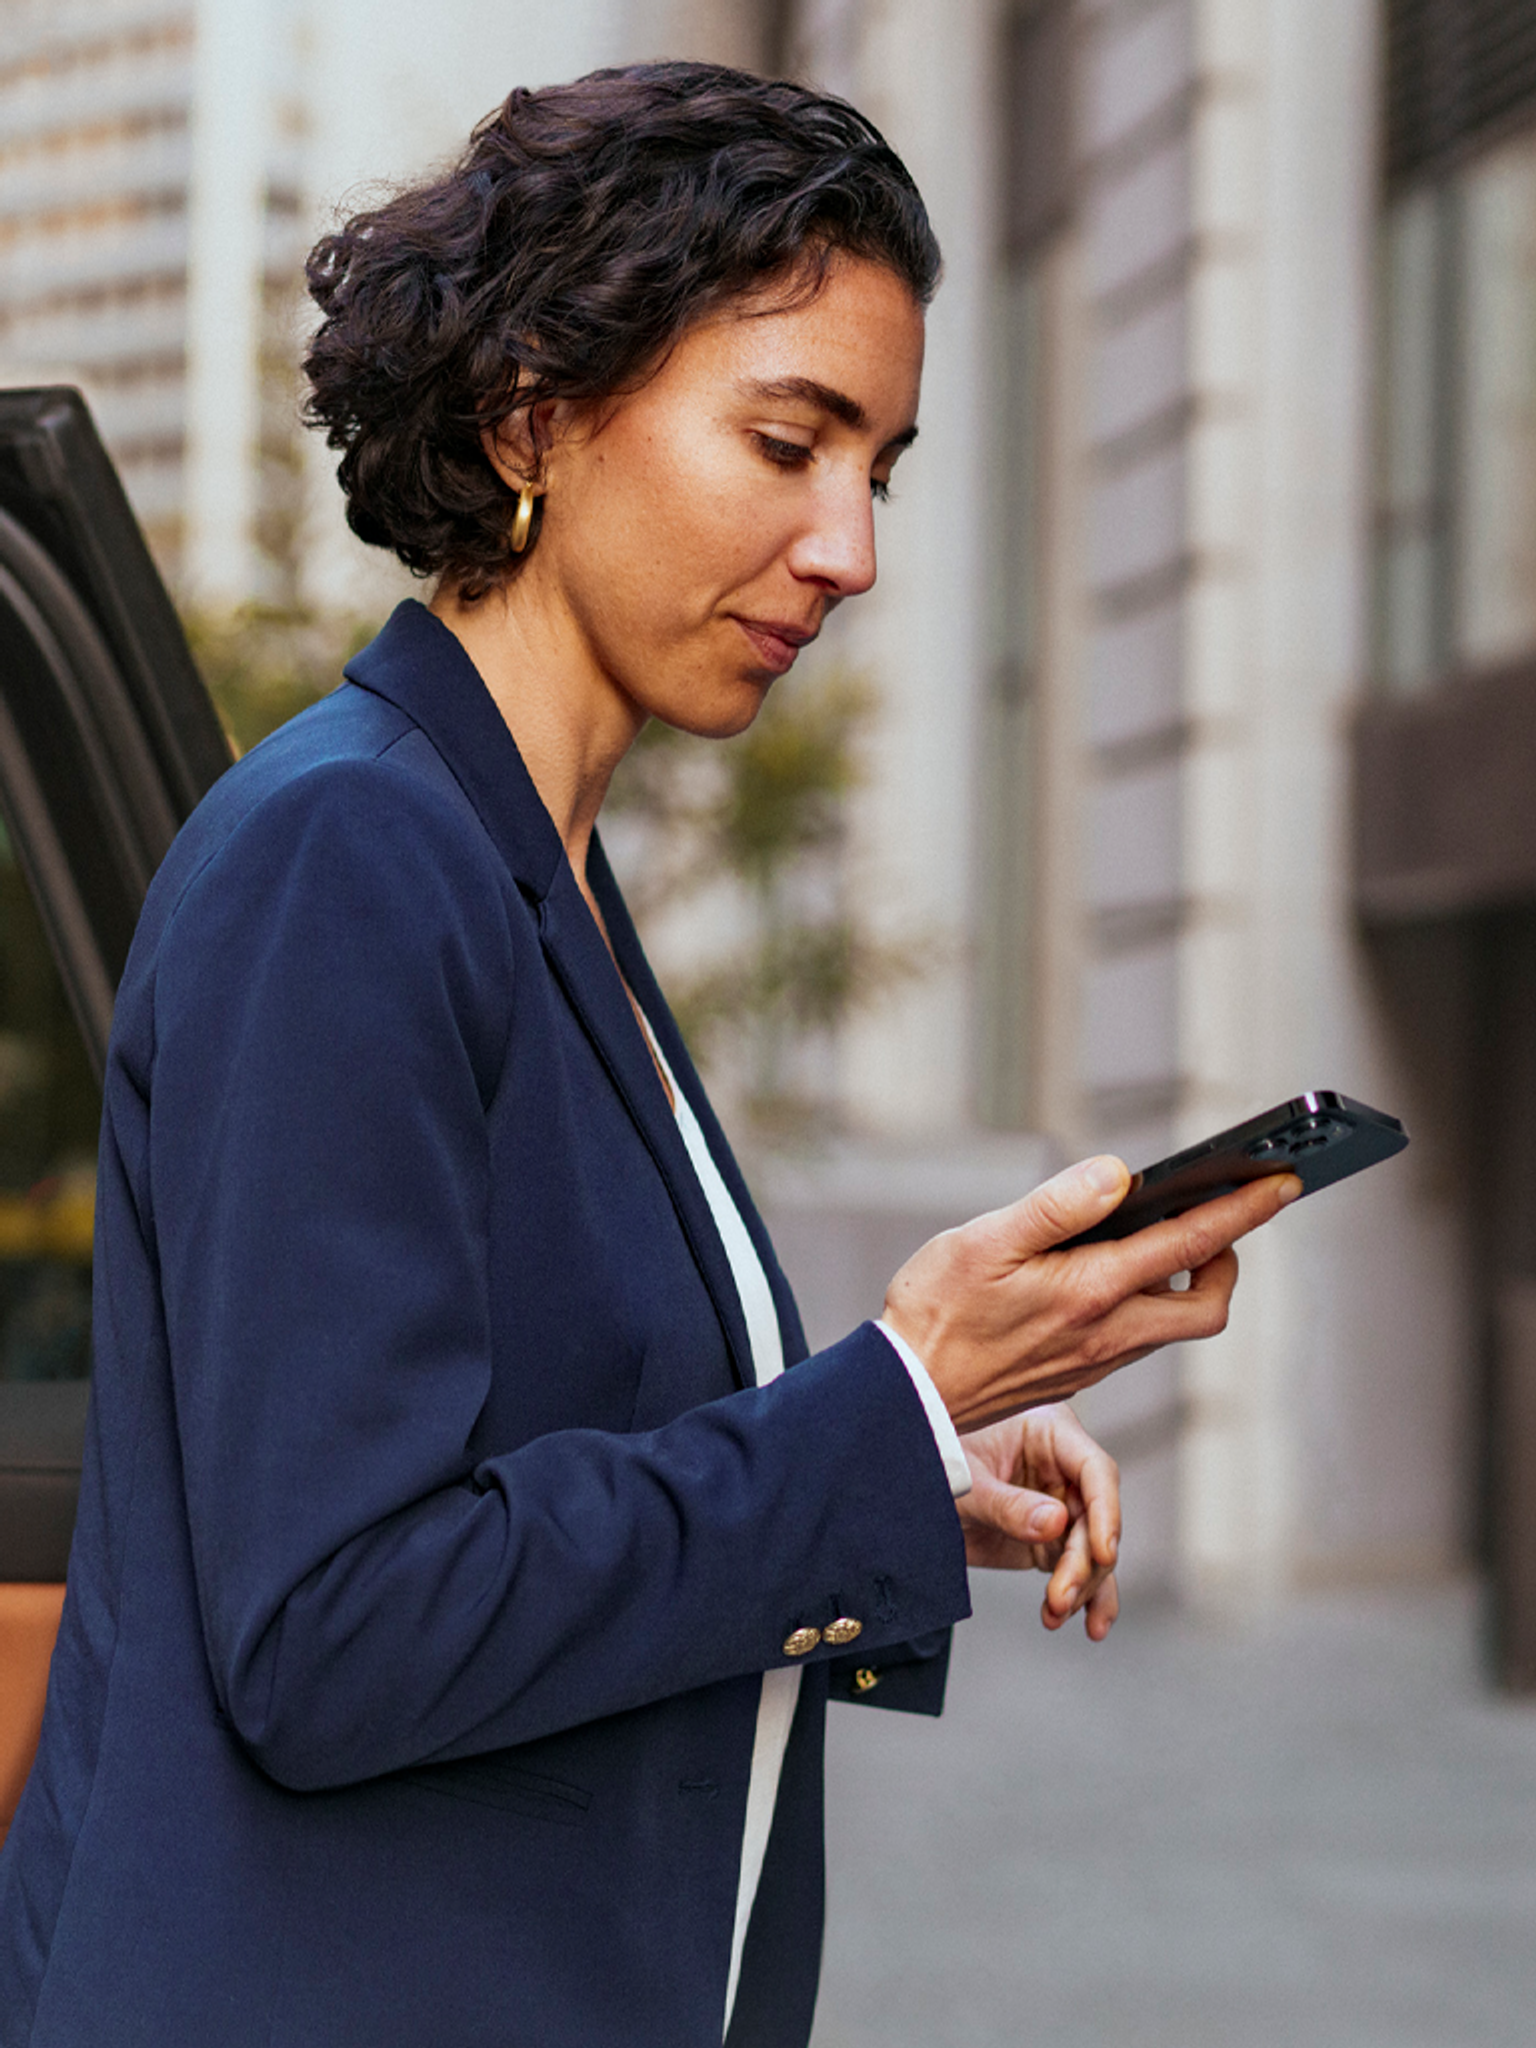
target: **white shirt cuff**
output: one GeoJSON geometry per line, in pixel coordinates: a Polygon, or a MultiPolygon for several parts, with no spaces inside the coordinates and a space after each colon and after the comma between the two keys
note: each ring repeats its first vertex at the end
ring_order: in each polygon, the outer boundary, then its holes
{"type": "Polygon", "coordinates": [[[972,1481],[969,1466],[953,1423],[925,1367],[905,1340],[882,1318],[874,1323],[891,1345],[903,1364],[921,1401],[942,1462],[952,1495],[958,1499],[971,1491],[972,1481]]]}

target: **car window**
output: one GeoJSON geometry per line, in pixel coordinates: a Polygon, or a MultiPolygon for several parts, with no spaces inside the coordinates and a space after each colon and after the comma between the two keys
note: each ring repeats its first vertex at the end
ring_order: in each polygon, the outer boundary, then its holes
{"type": "Polygon", "coordinates": [[[80,1380],[89,1373],[90,1290],[96,1139],[102,1099],[46,935],[7,833],[0,824],[0,1382],[80,1380]]]}

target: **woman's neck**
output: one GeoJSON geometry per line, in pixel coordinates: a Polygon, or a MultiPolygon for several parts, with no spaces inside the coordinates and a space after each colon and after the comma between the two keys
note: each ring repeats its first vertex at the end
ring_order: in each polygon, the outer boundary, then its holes
{"type": "Polygon", "coordinates": [[[445,581],[432,596],[430,609],[463,645],[511,732],[536,789],[560,835],[579,886],[597,916],[585,873],[591,834],[615,770],[644,722],[570,647],[567,638],[534,602],[513,603],[506,591],[493,591],[473,603],[464,603],[445,581]]]}

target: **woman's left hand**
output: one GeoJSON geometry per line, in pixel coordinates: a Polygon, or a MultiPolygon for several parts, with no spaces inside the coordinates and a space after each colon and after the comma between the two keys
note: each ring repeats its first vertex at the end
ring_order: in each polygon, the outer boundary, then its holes
{"type": "Polygon", "coordinates": [[[1113,1575],[1121,1530],[1118,1468],[1112,1458],[1093,1441],[1068,1405],[1058,1404],[1033,1408],[960,1438],[972,1472],[972,1491],[956,1502],[965,1535],[967,1562],[976,1567],[1047,1571],[1050,1575],[1042,1608],[1042,1624],[1054,1631],[1081,1610],[1090,1639],[1103,1641],[1118,1614],[1118,1593],[1113,1575]]]}

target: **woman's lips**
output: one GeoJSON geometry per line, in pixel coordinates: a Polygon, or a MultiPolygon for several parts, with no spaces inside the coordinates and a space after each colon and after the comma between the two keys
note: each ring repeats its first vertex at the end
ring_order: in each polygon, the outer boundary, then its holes
{"type": "Polygon", "coordinates": [[[756,651],[763,666],[775,674],[782,674],[792,666],[801,646],[815,637],[814,631],[786,624],[738,619],[738,623],[756,651]]]}

